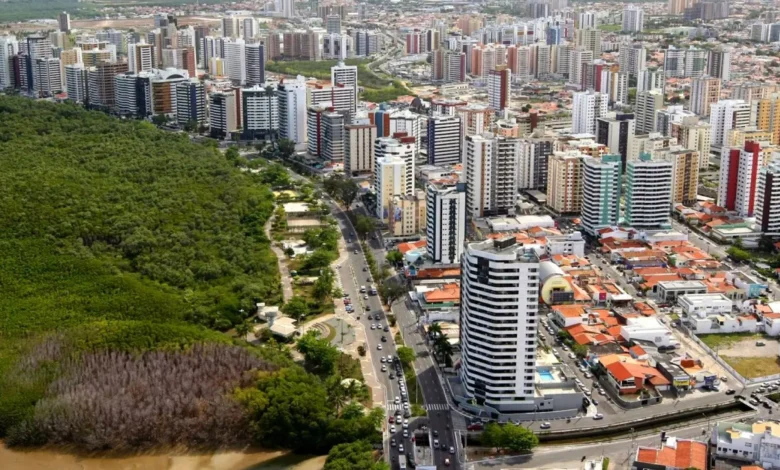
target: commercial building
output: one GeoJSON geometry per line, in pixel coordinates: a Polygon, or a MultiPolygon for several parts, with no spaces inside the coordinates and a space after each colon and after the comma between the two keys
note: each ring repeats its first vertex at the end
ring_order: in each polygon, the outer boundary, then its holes
{"type": "Polygon", "coordinates": [[[572,133],[579,134],[581,133],[596,134],[596,123],[599,118],[607,115],[608,105],[608,96],[601,93],[589,90],[587,91],[574,93],[573,98],[572,125],[572,133]]]}
{"type": "Polygon", "coordinates": [[[367,122],[354,122],[345,126],[346,138],[346,143],[344,165],[344,171],[349,175],[353,175],[364,173],[373,174],[375,161],[374,143],[377,138],[377,127],[367,122]]]}
{"type": "Polygon", "coordinates": [[[427,130],[428,142],[427,150],[428,154],[428,163],[434,165],[447,165],[456,164],[461,162],[462,143],[461,136],[461,121],[459,116],[453,116],[439,115],[428,118],[427,130]]]}
{"type": "Polygon", "coordinates": [[[649,91],[644,91],[636,93],[635,120],[635,132],[637,135],[644,134],[648,134],[656,130],[656,112],[663,108],[664,93],[660,90],[654,89],[649,91]]]}
{"type": "Polygon", "coordinates": [[[243,125],[242,136],[244,139],[257,140],[274,139],[278,134],[280,126],[280,121],[279,98],[275,90],[271,87],[263,87],[259,85],[253,86],[242,90],[242,101],[243,125]]]}
{"type": "Polygon", "coordinates": [[[448,264],[455,264],[459,262],[463,253],[466,227],[466,184],[459,183],[453,186],[445,186],[437,184],[429,184],[426,189],[426,246],[429,258],[435,263],[448,264]]]}
{"type": "Polygon", "coordinates": [[[460,376],[466,392],[479,406],[487,406],[500,412],[533,411],[535,404],[536,341],[539,289],[539,259],[533,250],[527,250],[517,244],[514,235],[507,238],[469,244],[462,259],[461,270],[461,344],[462,358],[460,376]]]}
{"type": "Polygon", "coordinates": [[[638,161],[629,161],[627,167],[625,213],[624,223],[630,227],[638,229],[665,229],[670,227],[669,218],[672,195],[673,167],[672,163],[664,161],[653,161],[649,154],[643,153],[638,161]]]}
{"type": "Polygon", "coordinates": [[[548,161],[547,203],[555,212],[563,214],[579,214],[582,207],[582,162],[586,157],[577,150],[570,150],[565,152],[554,152],[548,161]]]}
{"type": "Polygon", "coordinates": [[[721,85],[721,79],[708,76],[704,76],[692,80],[691,86],[690,103],[690,110],[700,116],[709,116],[711,105],[720,101],[721,85]]]}
{"type": "Polygon", "coordinates": [[[520,144],[518,139],[495,137],[491,134],[467,136],[466,141],[464,168],[465,180],[467,184],[466,203],[468,214],[473,218],[510,213],[514,211],[517,189],[518,155],[520,144]]]}
{"type": "Polygon", "coordinates": [[[581,225],[589,235],[596,236],[599,229],[616,226],[620,218],[620,198],[622,170],[622,157],[618,155],[604,155],[601,159],[593,158],[585,158],[582,163],[582,193],[581,225]]]}
{"type": "Polygon", "coordinates": [[[750,124],[750,104],[742,100],[722,100],[711,105],[710,111],[711,143],[713,149],[718,151],[727,144],[728,131],[732,129],[742,129],[746,127],[750,124]]]}
{"type": "Polygon", "coordinates": [[[759,171],[755,211],[756,221],[760,228],[761,232],[770,237],[775,238],[780,238],[780,163],[776,161],[772,161],[768,166],[764,167],[759,171]]]}

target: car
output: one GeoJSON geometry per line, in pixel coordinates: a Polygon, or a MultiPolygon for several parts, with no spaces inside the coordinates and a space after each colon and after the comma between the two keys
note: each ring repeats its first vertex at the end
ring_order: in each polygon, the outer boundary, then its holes
{"type": "Polygon", "coordinates": [[[387,370],[387,369],[386,365],[382,365],[381,368],[381,372],[386,372],[387,370]]]}
{"type": "Polygon", "coordinates": [[[581,372],[585,373],[587,370],[588,369],[584,366],[580,365],[578,368],[581,372]]]}
{"type": "Polygon", "coordinates": [[[383,335],[381,338],[382,343],[383,342],[387,342],[387,337],[383,335]]]}
{"type": "Polygon", "coordinates": [[[598,391],[599,395],[603,395],[602,396],[606,395],[606,393],[604,389],[599,389],[598,391]]]}
{"type": "Polygon", "coordinates": [[[482,423],[475,423],[468,425],[467,428],[468,431],[479,431],[483,429],[484,427],[482,423]]]}
{"type": "Polygon", "coordinates": [[[720,379],[721,381],[726,382],[728,381],[728,378],[725,376],[721,376],[720,379]]]}
{"type": "Polygon", "coordinates": [[[599,402],[595,399],[592,399],[592,402],[594,406],[598,406],[599,402]]]}
{"type": "Polygon", "coordinates": [[[768,402],[764,401],[766,402],[763,402],[763,406],[768,409],[771,409],[772,407],[772,405],[768,402]]]}
{"type": "Polygon", "coordinates": [[[597,414],[593,416],[594,421],[595,420],[599,420],[603,419],[603,415],[601,413],[597,413],[597,414]]]}
{"type": "Polygon", "coordinates": [[[411,417],[411,413],[410,413],[409,409],[406,409],[403,414],[403,416],[407,418],[411,417]]]}
{"type": "Polygon", "coordinates": [[[728,395],[732,395],[736,393],[736,391],[732,389],[727,389],[729,390],[726,390],[725,394],[728,395]]]}
{"type": "Polygon", "coordinates": [[[455,454],[455,448],[451,446],[450,445],[449,452],[451,454],[455,454]]]}
{"type": "Polygon", "coordinates": [[[358,254],[358,250],[356,248],[353,253],[356,255],[358,254]]]}
{"type": "Polygon", "coordinates": [[[367,267],[363,267],[363,272],[366,272],[367,271],[367,267]]]}
{"type": "Polygon", "coordinates": [[[573,353],[569,353],[568,356],[571,359],[576,359],[576,355],[573,353]]]}
{"type": "Polygon", "coordinates": [[[586,372],[582,375],[585,375],[583,376],[589,379],[592,378],[592,374],[590,372],[586,372]]]}
{"type": "Polygon", "coordinates": [[[386,325],[383,330],[385,332],[389,332],[390,330],[389,326],[386,325]]]}
{"type": "Polygon", "coordinates": [[[395,374],[391,372],[389,375],[389,377],[391,380],[395,379],[395,374]]]}
{"type": "Polygon", "coordinates": [[[446,466],[450,466],[450,460],[449,458],[445,458],[444,461],[444,465],[446,466]]]}
{"type": "Polygon", "coordinates": [[[409,406],[408,402],[406,403],[404,403],[403,406],[404,410],[409,410],[409,406]]]}
{"type": "Polygon", "coordinates": [[[438,449],[440,446],[438,439],[434,439],[433,445],[435,449],[438,449]]]}
{"type": "Polygon", "coordinates": [[[541,430],[542,429],[549,429],[551,427],[551,423],[547,422],[545,422],[540,425],[541,430]]]}
{"type": "Polygon", "coordinates": [[[377,350],[381,350],[383,349],[381,344],[378,344],[377,346],[377,350]]]}
{"type": "Polygon", "coordinates": [[[409,436],[409,431],[406,429],[404,429],[402,434],[404,438],[408,438],[409,436]]]}
{"type": "Polygon", "coordinates": [[[403,425],[408,427],[409,422],[408,419],[404,419],[403,421],[403,425]]]}
{"type": "Polygon", "coordinates": [[[388,355],[386,360],[388,364],[392,363],[393,361],[393,357],[392,355],[388,355]]]}
{"type": "Polygon", "coordinates": [[[392,424],[393,424],[395,419],[394,416],[391,415],[388,420],[389,423],[392,424]]]}
{"type": "Polygon", "coordinates": [[[385,357],[383,355],[380,359],[381,364],[382,363],[385,363],[386,361],[385,357]]]}
{"type": "Polygon", "coordinates": [[[400,397],[398,396],[396,396],[394,400],[395,405],[400,403],[400,397]]]}
{"type": "Polygon", "coordinates": [[[363,298],[364,300],[368,300],[368,295],[364,295],[363,298]]]}
{"type": "Polygon", "coordinates": [[[404,452],[404,448],[403,444],[399,444],[398,447],[398,449],[399,453],[403,453],[404,452]]]}
{"type": "Polygon", "coordinates": [[[434,437],[438,437],[439,433],[438,430],[433,430],[433,433],[434,437]]]}
{"type": "Polygon", "coordinates": [[[391,425],[389,429],[390,433],[395,433],[396,431],[396,429],[394,425],[391,425]]]}
{"type": "Polygon", "coordinates": [[[375,330],[376,329],[376,325],[372,323],[370,326],[371,331],[372,330],[375,330]]]}
{"type": "Polygon", "coordinates": [[[397,409],[395,413],[396,417],[396,420],[399,419],[402,413],[400,409],[397,409]]]}
{"type": "Polygon", "coordinates": [[[390,443],[391,447],[395,447],[396,445],[396,440],[393,438],[390,443]]]}

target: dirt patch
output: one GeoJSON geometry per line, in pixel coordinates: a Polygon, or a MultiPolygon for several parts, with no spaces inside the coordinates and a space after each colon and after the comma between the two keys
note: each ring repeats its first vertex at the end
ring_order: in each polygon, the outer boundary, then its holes
{"type": "Polygon", "coordinates": [[[728,346],[720,347],[717,351],[719,356],[723,357],[744,358],[776,358],[780,349],[780,345],[777,341],[765,338],[751,338],[728,344],[728,346]],[[756,346],[757,341],[766,344],[763,346],[756,346]]]}
{"type": "Polygon", "coordinates": [[[212,454],[190,455],[183,454],[173,455],[156,454],[152,455],[141,455],[117,458],[103,457],[84,457],[57,451],[44,450],[22,451],[9,449],[0,443],[0,468],[7,470],[154,470],[280,470],[321,470],[325,461],[325,456],[311,458],[287,454],[283,452],[221,452],[212,454]]]}

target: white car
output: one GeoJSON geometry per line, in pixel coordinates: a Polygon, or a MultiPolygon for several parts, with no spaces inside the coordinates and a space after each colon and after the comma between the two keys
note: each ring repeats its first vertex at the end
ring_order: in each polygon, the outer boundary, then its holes
{"type": "Polygon", "coordinates": [[[383,355],[380,359],[380,362],[384,364],[386,361],[385,357],[383,355]]]}
{"type": "Polygon", "coordinates": [[[396,405],[397,404],[400,404],[400,397],[396,396],[394,401],[396,405]]]}
{"type": "Polygon", "coordinates": [[[404,452],[404,448],[403,444],[399,444],[398,446],[398,450],[400,454],[403,454],[404,452]]]}
{"type": "Polygon", "coordinates": [[[595,420],[599,420],[603,419],[603,415],[599,413],[593,416],[594,421],[595,420]]]}
{"type": "Polygon", "coordinates": [[[381,350],[383,349],[381,344],[378,344],[377,346],[377,350],[381,350]]]}
{"type": "Polygon", "coordinates": [[[585,372],[584,375],[584,377],[589,378],[589,379],[592,378],[592,374],[589,372],[585,372]]]}
{"type": "Polygon", "coordinates": [[[551,423],[547,422],[545,422],[540,425],[541,430],[542,429],[549,429],[551,427],[551,423]]]}
{"type": "Polygon", "coordinates": [[[433,444],[434,448],[437,449],[439,448],[439,443],[438,439],[434,439],[433,444]]]}
{"type": "Polygon", "coordinates": [[[409,436],[409,431],[406,429],[404,429],[403,432],[403,436],[404,438],[408,438],[409,436]]]}
{"type": "Polygon", "coordinates": [[[390,429],[390,433],[395,433],[396,431],[396,429],[394,425],[391,425],[389,429],[390,429]]]}
{"type": "Polygon", "coordinates": [[[571,359],[576,359],[576,355],[573,353],[569,353],[568,356],[571,359]]]}

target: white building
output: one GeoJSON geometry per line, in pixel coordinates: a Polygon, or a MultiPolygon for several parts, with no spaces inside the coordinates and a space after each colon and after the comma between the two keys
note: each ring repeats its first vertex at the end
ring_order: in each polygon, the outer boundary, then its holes
{"type": "Polygon", "coordinates": [[[663,70],[652,70],[644,69],[637,75],[637,92],[644,91],[649,91],[657,88],[663,92],[665,89],[665,74],[663,70]]]}
{"type": "Polygon", "coordinates": [[[87,73],[83,64],[71,64],[65,66],[66,88],[68,96],[68,100],[74,102],[84,104],[87,100],[87,73]]]}
{"type": "Polygon", "coordinates": [[[279,101],[279,137],[291,140],[297,144],[306,143],[307,125],[306,82],[304,77],[299,75],[295,80],[285,80],[278,85],[277,90],[277,94],[279,101]]]}
{"type": "Polygon", "coordinates": [[[664,56],[664,70],[667,77],[688,78],[696,78],[701,76],[706,72],[707,51],[696,49],[692,46],[688,49],[678,49],[673,46],[669,46],[664,56]]]}
{"type": "Polygon", "coordinates": [[[728,144],[728,131],[734,129],[741,129],[747,127],[750,123],[750,104],[742,100],[722,100],[711,105],[710,112],[711,140],[711,144],[713,148],[719,150],[728,144]]]}
{"type": "Polygon", "coordinates": [[[625,224],[633,228],[660,229],[670,227],[669,217],[672,199],[673,163],[665,161],[653,161],[649,154],[641,154],[639,161],[631,161],[627,163],[626,177],[625,224]]]}
{"type": "Polygon", "coordinates": [[[698,315],[702,314],[706,316],[728,314],[732,312],[733,304],[731,300],[722,293],[709,293],[705,294],[690,294],[679,296],[677,300],[678,304],[687,315],[698,315]]]}
{"type": "Polygon", "coordinates": [[[381,137],[376,139],[374,143],[374,154],[377,161],[381,158],[394,157],[399,158],[405,162],[404,171],[405,171],[403,191],[392,195],[409,196],[415,195],[415,175],[416,153],[415,138],[410,136],[399,136],[397,137],[381,137]]]}
{"type": "Polygon", "coordinates": [[[344,111],[351,113],[356,109],[355,101],[355,92],[352,86],[347,86],[339,85],[332,87],[316,87],[307,89],[307,102],[309,106],[325,103],[330,103],[335,110],[344,111]]]}
{"type": "Polygon", "coordinates": [[[384,221],[391,217],[390,211],[394,197],[405,194],[407,184],[406,179],[406,163],[404,159],[396,156],[390,156],[386,157],[381,157],[376,159],[374,178],[374,188],[377,200],[376,207],[376,217],[384,221]]]}
{"type": "Polygon", "coordinates": [[[349,125],[345,126],[346,138],[344,169],[345,173],[349,175],[353,175],[357,173],[369,173],[373,175],[375,162],[375,141],[377,137],[377,127],[366,122],[359,121],[359,122],[354,121],[349,125]]]}
{"type": "Polygon", "coordinates": [[[648,134],[655,131],[656,119],[656,112],[663,108],[663,103],[664,93],[658,89],[654,89],[649,91],[644,91],[636,93],[635,120],[635,132],[637,135],[644,134],[648,134]]]}
{"type": "Polygon", "coordinates": [[[247,86],[251,86],[260,85],[265,83],[265,48],[264,44],[258,43],[246,43],[245,48],[246,82],[247,86]]]}
{"type": "Polygon", "coordinates": [[[245,85],[247,81],[246,45],[244,40],[239,38],[232,41],[226,41],[224,44],[224,57],[227,76],[237,85],[245,85]]]}
{"type": "Polygon", "coordinates": [[[482,217],[501,214],[514,213],[517,191],[518,160],[520,151],[520,140],[511,138],[495,137],[491,134],[466,137],[466,143],[464,167],[463,171],[467,185],[466,202],[468,213],[471,217],[482,217]]]}
{"type": "Polygon", "coordinates": [[[646,70],[646,50],[644,46],[641,42],[637,42],[633,43],[620,43],[618,51],[619,53],[618,58],[619,70],[632,76],[637,77],[641,76],[642,72],[646,70]]]}
{"type": "Polygon", "coordinates": [[[679,347],[679,341],[675,339],[672,333],[668,327],[660,322],[657,317],[637,317],[626,319],[627,324],[621,326],[621,331],[620,335],[627,341],[646,341],[651,343],[658,347],[679,347]]]}
{"type": "Polygon", "coordinates": [[[13,77],[12,62],[11,58],[19,53],[19,41],[13,36],[7,35],[9,36],[0,36],[0,91],[14,86],[13,77]]]}
{"type": "Polygon", "coordinates": [[[238,112],[239,103],[235,91],[228,92],[214,92],[209,95],[209,113],[210,133],[213,138],[228,138],[232,133],[237,131],[239,127],[238,112]]]}
{"type": "Polygon", "coordinates": [[[640,6],[630,5],[625,5],[623,10],[622,27],[623,32],[635,33],[642,32],[644,24],[644,11],[640,6]]]}
{"type": "Polygon", "coordinates": [[[574,93],[573,98],[572,125],[572,133],[578,134],[581,133],[595,134],[596,130],[596,120],[602,116],[606,116],[608,109],[608,96],[601,93],[590,90],[588,91],[574,93]]]}
{"type": "Polygon", "coordinates": [[[533,411],[535,397],[534,377],[536,370],[536,333],[538,317],[539,281],[539,260],[535,252],[526,250],[517,244],[514,235],[507,238],[469,244],[462,259],[461,270],[462,301],[461,306],[461,342],[462,358],[460,376],[467,394],[480,405],[490,407],[500,412],[533,411]]]}
{"type": "Polygon", "coordinates": [[[581,232],[576,231],[569,234],[549,236],[545,237],[546,241],[546,253],[548,256],[563,255],[572,255],[580,257],[585,257],[585,247],[586,243],[581,232]]]}
{"type": "Polygon", "coordinates": [[[428,184],[426,192],[426,246],[429,258],[435,263],[452,264],[459,263],[463,252],[466,226],[466,200],[465,185],[460,183],[454,186],[445,187],[435,184],[428,184]]]}
{"type": "Polygon", "coordinates": [[[347,87],[352,87],[355,94],[354,102],[354,106],[351,112],[353,113],[357,111],[358,95],[359,90],[358,85],[358,75],[357,66],[347,66],[342,62],[339,63],[331,68],[331,82],[333,86],[343,85],[347,87]]]}
{"type": "Polygon", "coordinates": [[[773,421],[756,421],[752,423],[730,422],[718,422],[713,429],[711,439],[711,455],[724,459],[739,460],[760,465],[764,468],[780,468],[780,425],[773,421]]]}
{"type": "Polygon", "coordinates": [[[259,139],[272,138],[279,132],[280,125],[279,97],[274,90],[257,85],[256,86],[242,90],[243,135],[247,138],[252,139],[259,139]]]}
{"type": "Polygon", "coordinates": [[[410,136],[415,137],[416,152],[420,153],[423,133],[422,124],[422,116],[413,112],[408,109],[394,112],[390,114],[389,122],[390,126],[389,135],[392,135],[396,133],[403,132],[410,136]]]}
{"type": "Polygon", "coordinates": [[[620,217],[620,197],[622,169],[622,162],[620,154],[604,155],[601,159],[593,158],[584,159],[582,166],[583,175],[581,221],[583,228],[591,235],[596,236],[599,229],[618,225],[620,217]]]}
{"type": "Polygon", "coordinates": [[[184,126],[190,123],[197,123],[198,127],[202,126],[206,126],[208,122],[206,108],[206,95],[205,86],[203,82],[194,79],[187,81],[179,82],[175,84],[176,100],[176,120],[179,125],[184,126]]]}

